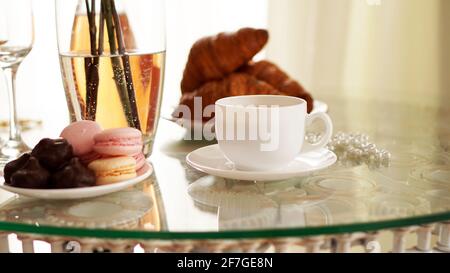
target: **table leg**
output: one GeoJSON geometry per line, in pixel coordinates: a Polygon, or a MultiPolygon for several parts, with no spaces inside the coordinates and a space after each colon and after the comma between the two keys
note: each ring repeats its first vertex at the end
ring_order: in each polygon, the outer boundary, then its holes
{"type": "Polygon", "coordinates": [[[6,233],[0,233],[0,253],[9,253],[9,249],[8,234],[6,233]]]}

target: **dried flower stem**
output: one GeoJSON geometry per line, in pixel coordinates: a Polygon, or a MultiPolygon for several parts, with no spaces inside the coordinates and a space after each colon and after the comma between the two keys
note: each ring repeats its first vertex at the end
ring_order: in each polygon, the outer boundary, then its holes
{"type": "Polygon", "coordinates": [[[103,54],[104,50],[104,23],[105,25],[104,19],[105,21],[104,14],[104,9],[102,4],[101,4],[99,24],[99,36],[98,51],[98,55],[100,56],[103,54]]]}
{"type": "Polygon", "coordinates": [[[95,120],[97,107],[97,101],[99,82],[99,72],[98,68],[99,64],[99,57],[97,56],[96,43],[96,28],[95,19],[96,15],[95,10],[95,0],[91,0],[91,6],[90,8],[88,0],[85,0],[86,4],[87,14],[89,26],[90,39],[91,55],[96,57],[85,58],[86,84],[86,117],[84,118],[91,120],[95,120]]]}
{"type": "MultiPolygon", "coordinates": [[[[136,112],[132,111],[132,105],[135,105],[135,100],[131,100],[129,96],[128,89],[128,84],[127,79],[125,75],[126,74],[125,70],[122,66],[121,58],[116,56],[111,57],[112,66],[114,77],[119,94],[120,99],[123,106],[127,121],[130,127],[140,128],[139,119],[136,112]]],[[[122,32],[119,26],[116,25],[113,19],[113,12],[114,0],[102,0],[102,3],[104,12],[104,16],[106,24],[110,47],[110,54],[115,55],[119,54],[116,43],[116,32],[122,32]]],[[[132,90],[134,98],[134,87],[132,90]]]]}
{"type": "Polygon", "coordinates": [[[122,61],[124,68],[128,96],[130,103],[131,109],[130,109],[133,117],[134,127],[140,130],[140,125],[139,116],[137,108],[134,87],[129,57],[125,51],[125,44],[123,36],[121,22],[115,7],[114,0],[110,0],[112,9],[113,17],[114,24],[116,28],[117,41],[118,45],[119,53],[122,57],[122,61]]]}
{"type": "Polygon", "coordinates": [[[104,32],[105,23],[109,42],[112,67],[115,81],[126,118],[129,126],[140,129],[140,124],[135,94],[129,57],[126,53],[125,45],[119,16],[115,6],[114,0],[101,0],[101,6],[99,24],[99,29],[98,48],[96,44],[97,30],[95,21],[96,17],[95,8],[95,0],[91,0],[91,6],[89,6],[89,1],[85,0],[89,25],[90,40],[91,48],[91,55],[96,56],[85,59],[86,81],[86,100],[87,108],[86,119],[95,120],[97,105],[97,101],[99,81],[99,57],[104,53],[104,32]]]}

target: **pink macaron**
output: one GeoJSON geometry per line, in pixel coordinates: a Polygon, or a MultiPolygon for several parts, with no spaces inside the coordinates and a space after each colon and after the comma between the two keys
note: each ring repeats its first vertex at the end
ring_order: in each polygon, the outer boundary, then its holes
{"type": "Polygon", "coordinates": [[[118,128],[116,129],[108,129],[94,136],[94,141],[95,143],[93,148],[95,152],[96,152],[103,156],[132,156],[141,153],[143,149],[142,133],[138,130],[133,128],[118,128]]]}
{"type": "Polygon", "coordinates": [[[60,136],[68,141],[72,145],[75,156],[80,156],[88,154],[93,151],[94,141],[94,136],[102,132],[102,130],[99,124],[93,121],[84,120],[84,121],[75,122],[66,127],[62,132],[60,136]]]}
{"type": "Polygon", "coordinates": [[[136,161],[136,170],[140,170],[145,164],[146,160],[144,155],[141,151],[141,153],[134,155],[133,157],[136,161]]]}
{"type": "MultiPolygon", "coordinates": [[[[94,151],[92,152],[82,156],[80,156],[80,159],[83,164],[87,166],[88,165],[92,162],[99,159],[103,159],[115,157],[116,156],[106,156],[108,155],[103,156],[98,153],[94,151]]],[[[140,170],[144,165],[146,161],[146,159],[143,153],[142,152],[132,156],[136,161],[136,170],[140,170]]]]}

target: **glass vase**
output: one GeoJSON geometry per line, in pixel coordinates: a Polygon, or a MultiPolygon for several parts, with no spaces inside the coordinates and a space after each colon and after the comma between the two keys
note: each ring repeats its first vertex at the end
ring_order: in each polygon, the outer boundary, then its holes
{"type": "Polygon", "coordinates": [[[165,13],[163,0],[56,0],[57,32],[61,69],[71,121],[93,120],[99,123],[103,129],[127,127],[133,127],[142,131],[144,140],[144,152],[147,157],[151,154],[159,118],[165,67],[165,13]]]}

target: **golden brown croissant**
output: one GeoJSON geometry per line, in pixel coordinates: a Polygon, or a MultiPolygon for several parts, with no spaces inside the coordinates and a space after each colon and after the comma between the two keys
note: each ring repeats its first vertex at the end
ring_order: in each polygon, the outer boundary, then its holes
{"type": "Polygon", "coordinates": [[[267,30],[247,28],[245,28],[233,33],[221,33],[215,36],[206,37],[197,41],[191,49],[190,53],[181,84],[181,89],[183,94],[191,92],[199,88],[205,83],[212,80],[218,80],[222,79],[250,61],[266,44],[269,36],[267,30]]]}
{"type": "MultiPolygon", "coordinates": [[[[244,73],[233,73],[221,80],[208,82],[194,92],[184,94],[181,99],[180,105],[186,105],[191,110],[191,119],[194,119],[194,110],[201,111],[194,108],[194,97],[202,97],[202,103],[201,112],[209,105],[214,105],[216,101],[222,98],[233,96],[248,95],[282,95],[277,90],[270,85],[264,82],[259,80],[252,76],[244,73]]],[[[181,113],[181,109],[179,106],[173,114],[174,117],[178,118],[182,118],[181,113]]],[[[208,117],[203,117],[203,122],[205,122],[211,119],[208,117]]]]}
{"type": "Polygon", "coordinates": [[[240,69],[240,72],[249,74],[255,77],[260,80],[265,82],[269,84],[283,94],[290,96],[293,96],[301,98],[307,101],[308,105],[308,112],[311,112],[313,108],[313,99],[309,93],[296,81],[292,79],[283,71],[276,65],[268,61],[261,61],[259,62],[251,63],[247,65],[240,69]]]}

